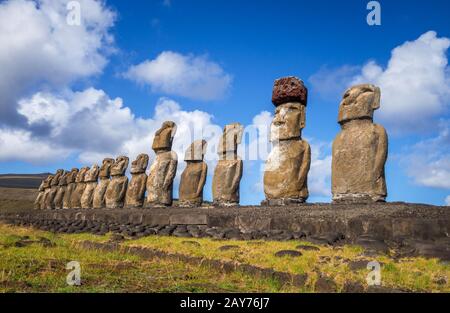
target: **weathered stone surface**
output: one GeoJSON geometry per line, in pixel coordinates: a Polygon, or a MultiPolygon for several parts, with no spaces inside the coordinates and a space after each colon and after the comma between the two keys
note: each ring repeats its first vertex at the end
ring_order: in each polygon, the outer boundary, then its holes
{"type": "Polygon", "coordinates": [[[105,195],[105,203],[107,208],[122,208],[124,204],[125,197],[128,183],[128,177],[125,176],[125,172],[128,167],[129,162],[129,158],[125,156],[119,156],[111,167],[111,173],[112,178],[108,185],[105,195]]]}
{"type": "Polygon", "coordinates": [[[238,123],[233,123],[225,126],[221,140],[220,140],[218,149],[219,159],[215,169],[212,185],[213,197],[213,204],[217,206],[235,206],[239,204],[240,196],[239,189],[243,171],[243,161],[238,157],[237,152],[238,146],[241,142],[243,133],[243,126],[238,123]]]}
{"type": "Polygon", "coordinates": [[[81,168],[76,177],[75,182],[75,189],[72,191],[70,201],[70,207],[74,209],[78,209],[81,208],[81,198],[84,190],[86,186],[85,177],[86,173],[88,172],[90,168],[88,167],[84,167],[82,168],[81,168]]]}
{"type": "Polygon", "coordinates": [[[332,193],[334,202],[368,202],[385,201],[387,193],[384,168],[388,152],[388,138],[385,130],[382,126],[373,123],[373,112],[380,107],[380,89],[373,85],[365,84],[351,87],[346,92],[340,105],[338,121],[341,126],[341,131],[336,137],[333,143],[332,154],[332,193]]]}
{"type": "Polygon", "coordinates": [[[298,257],[302,255],[302,253],[298,251],[294,250],[281,250],[275,253],[276,258],[277,257],[283,257],[287,256],[292,257],[298,257]]]}
{"type": "Polygon", "coordinates": [[[72,168],[72,169],[69,173],[66,179],[67,186],[64,194],[63,203],[63,209],[67,209],[71,208],[71,196],[76,187],[76,178],[80,170],[76,168],[72,168]]]}
{"type": "Polygon", "coordinates": [[[149,156],[146,154],[139,154],[136,159],[132,163],[130,172],[132,176],[131,180],[128,186],[126,194],[125,207],[142,207],[144,203],[145,198],[146,184],[147,180],[147,176],[145,172],[147,168],[149,160],[149,156]]]}
{"type": "Polygon", "coordinates": [[[50,182],[50,189],[45,199],[45,208],[49,210],[55,209],[54,200],[55,197],[58,190],[58,188],[59,180],[64,173],[64,170],[60,169],[59,169],[53,177],[51,181],[50,182]]]}
{"type": "Polygon", "coordinates": [[[58,187],[57,192],[54,199],[54,205],[55,209],[63,209],[63,203],[64,195],[66,191],[67,187],[67,178],[70,174],[70,172],[66,172],[66,170],[60,178],[58,183],[58,187]]]}
{"type": "Polygon", "coordinates": [[[115,160],[111,158],[105,158],[102,163],[99,173],[99,181],[94,191],[93,202],[93,208],[96,209],[103,208],[106,206],[105,201],[105,196],[107,188],[110,182],[110,176],[111,166],[114,164],[115,160]]]}
{"type": "Polygon", "coordinates": [[[39,192],[37,198],[35,202],[35,208],[42,209],[40,210],[45,209],[45,198],[49,191],[50,187],[50,183],[53,178],[53,175],[49,175],[41,184],[41,185],[39,188],[39,192]]]}
{"type": "Polygon", "coordinates": [[[85,179],[85,181],[86,185],[83,192],[81,200],[81,207],[85,209],[89,209],[93,208],[93,202],[94,192],[97,185],[97,183],[99,172],[100,167],[96,164],[94,164],[86,174],[85,179]]]}
{"type": "Polygon", "coordinates": [[[203,201],[203,188],[206,182],[207,170],[207,164],[203,161],[204,155],[206,152],[207,142],[204,140],[198,140],[193,142],[189,148],[186,151],[185,155],[186,167],[182,173],[179,188],[179,206],[184,207],[188,207],[201,206],[203,201]]]}
{"type": "Polygon", "coordinates": [[[307,104],[307,89],[304,85],[303,81],[295,77],[284,77],[286,78],[281,78],[275,81],[272,96],[272,101],[274,105],[279,105],[290,102],[298,102],[305,105],[307,104]]]}
{"type": "Polygon", "coordinates": [[[275,115],[271,125],[271,140],[273,148],[267,160],[264,175],[264,189],[266,200],[262,203],[265,205],[287,205],[305,202],[309,195],[307,185],[307,176],[310,168],[311,158],[311,151],[308,142],[301,138],[302,129],[305,127],[306,89],[301,81],[295,78],[289,77],[275,82],[274,92],[273,97],[279,101],[274,102],[277,107],[275,111],[275,115]],[[304,98],[299,97],[302,94],[299,90],[304,90],[304,98]],[[298,89],[297,93],[293,92],[298,89]]]}
{"type": "Polygon", "coordinates": [[[164,206],[168,206],[172,205],[173,186],[173,182],[176,172],[178,160],[177,154],[173,151],[171,151],[173,138],[176,132],[176,123],[167,120],[157,132],[156,132],[152,147],[156,154],[155,160],[151,166],[148,178],[147,179],[147,197],[145,207],[164,206]]]}

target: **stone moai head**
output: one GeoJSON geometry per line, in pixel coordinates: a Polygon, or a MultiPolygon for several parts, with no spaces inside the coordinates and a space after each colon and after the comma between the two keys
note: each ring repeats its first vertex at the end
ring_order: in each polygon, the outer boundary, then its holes
{"type": "Polygon", "coordinates": [[[172,147],[173,138],[174,138],[176,131],[177,127],[175,123],[171,121],[165,121],[162,125],[160,129],[155,133],[155,136],[153,141],[152,148],[155,152],[162,151],[170,151],[172,147]]]}
{"type": "Polygon", "coordinates": [[[99,171],[99,177],[102,178],[109,178],[112,165],[114,164],[115,160],[111,158],[105,158],[102,163],[102,165],[99,171]]]}
{"type": "Polygon", "coordinates": [[[206,140],[197,140],[193,142],[192,143],[189,148],[185,151],[185,155],[184,159],[186,162],[195,161],[203,161],[204,156],[206,153],[207,144],[206,140]]]}
{"type": "Polygon", "coordinates": [[[115,162],[111,167],[111,176],[122,176],[124,175],[129,163],[129,158],[125,156],[120,156],[116,158],[115,162]]]}
{"type": "Polygon", "coordinates": [[[233,157],[237,155],[238,146],[241,142],[243,134],[244,128],[241,124],[237,123],[233,123],[225,126],[223,132],[223,134],[219,142],[218,151],[219,157],[223,159],[228,155],[233,157]]]}
{"type": "Polygon", "coordinates": [[[58,186],[59,182],[59,180],[64,173],[64,170],[62,169],[58,169],[56,173],[53,177],[50,183],[51,186],[58,186]]]}
{"type": "Polygon", "coordinates": [[[381,95],[380,88],[371,84],[362,84],[351,87],[345,92],[339,108],[338,122],[342,124],[348,121],[356,119],[373,119],[373,112],[380,107],[380,99],[381,95]]]}
{"type": "Polygon", "coordinates": [[[70,174],[70,172],[66,171],[64,171],[63,175],[61,175],[59,179],[58,186],[66,186],[67,184],[67,180],[70,174]]]}
{"type": "Polygon", "coordinates": [[[138,174],[145,173],[146,170],[149,162],[149,156],[146,154],[142,153],[137,156],[135,160],[131,163],[131,167],[130,172],[132,174],[138,174]]]}
{"type": "Polygon", "coordinates": [[[43,188],[45,189],[50,188],[51,182],[53,179],[54,175],[49,175],[44,181],[44,183],[43,188]]]}
{"type": "Polygon", "coordinates": [[[88,172],[90,168],[88,167],[82,167],[77,174],[75,181],[76,183],[80,183],[85,181],[85,177],[87,172],[88,172]]]}
{"type": "Polygon", "coordinates": [[[77,168],[72,168],[67,178],[67,182],[68,184],[70,183],[74,183],[76,182],[76,178],[79,172],[79,169],[77,168]]]}
{"type": "Polygon", "coordinates": [[[96,164],[94,164],[86,174],[84,180],[86,182],[96,182],[98,178],[99,172],[100,167],[96,164]]]}
{"type": "Polygon", "coordinates": [[[301,131],[305,126],[307,98],[307,89],[304,85],[303,81],[295,77],[285,77],[275,81],[273,90],[272,99],[273,104],[276,106],[275,115],[271,125],[271,141],[286,140],[298,138],[301,138],[301,131]]]}

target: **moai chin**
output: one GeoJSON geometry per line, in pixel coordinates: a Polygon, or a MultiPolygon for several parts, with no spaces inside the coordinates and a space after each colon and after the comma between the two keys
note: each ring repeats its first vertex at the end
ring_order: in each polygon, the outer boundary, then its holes
{"type": "Polygon", "coordinates": [[[147,178],[146,170],[148,165],[149,160],[149,156],[146,154],[139,154],[136,159],[132,162],[130,172],[132,176],[126,192],[125,206],[129,208],[138,207],[142,207],[144,203],[145,197],[146,186],[147,178]]]}
{"type": "Polygon", "coordinates": [[[238,157],[237,152],[238,146],[241,142],[244,128],[240,123],[234,123],[225,126],[223,132],[218,148],[219,159],[215,169],[212,183],[213,201],[213,205],[218,206],[235,206],[239,205],[240,196],[239,189],[243,171],[243,161],[238,157]]]}
{"type": "Polygon", "coordinates": [[[54,199],[54,205],[55,209],[63,209],[63,201],[64,197],[67,187],[67,178],[70,173],[71,172],[64,171],[63,175],[61,175],[59,179],[57,192],[54,199]]]}
{"type": "Polygon", "coordinates": [[[70,209],[71,207],[71,197],[76,188],[76,178],[79,172],[79,168],[72,168],[72,169],[69,173],[66,179],[67,186],[66,190],[64,194],[63,203],[63,209],[70,209]]]}
{"type": "Polygon", "coordinates": [[[110,182],[110,176],[111,168],[115,161],[114,159],[110,158],[105,158],[102,163],[99,173],[99,181],[95,188],[94,192],[93,201],[93,208],[96,209],[104,208],[106,206],[105,201],[105,196],[107,188],[110,182]]]}
{"type": "Polygon", "coordinates": [[[108,185],[105,195],[105,201],[106,207],[112,209],[117,208],[121,208],[124,206],[124,202],[128,183],[128,178],[125,174],[127,168],[129,163],[129,158],[125,156],[119,156],[111,167],[110,173],[112,178],[108,185]]]}
{"type": "Polygon", "coordinates": [[[380,107],[380,99],[381,93],[379,88],[370,84],[363,84],[351,87],[345,93],[339,108],[338,122],[341,126],[341,130],[334,140],[332,150],[332,186],[333,202],[381,202],[385,201],[387,193],[384,168],[388,152],[388,138],[385,129],[381,126],[373,123],[373,112],[380,107]]]}
{"type": "Polygon", "coordinates": [[[50,189],[46,197],[45,201],[45,205],[47,210],[51,210],[55,209],[54,200],[58,190],[58,186],[60,178],[64,174],[64,170],[63,169],[59,169],[53,177],[51,181],[50,182],[50,189]]]}
{"type": "Polygon", "coordinates": [[[40,209],[42,210],[46,209],[47,206],[46,205],[48,196],[51,190],[51,181],[53,180],[54,176],[55,175],[50,175],[44,180],[44,184],[43,186],[44,192],[41,199],[40,205],[40,209]]]}
{"type": "Polygon", "coordinates": [[[89,209],[93,208],[93,198],[95,189],[97,185],[97,183],[99,172],[99,166],[95,163],[86,174],[84,180],[86,185],[83,192],[81,199],[81,207],[84,209],[89,209]]]}
{"type": "Polygon", "coordinates": [[[89,167],[85,167],[81,168],[76,177],[75,182],[75,188],[72,192],[71,196],[70,203],[72,209],[80,209],[81,207],[81,198],[83,193],[86,186],[85,178],[86,174],[90,169],[89,167]]]}
{"type": "Polygon", "coordinates": [[[310,147],[307,141],[303,140],[301,136],[302,130],[305,126],[307,98],[307,89],[301,80],[295,77],[287,77],[276,80],[273,89],[272,102],[276,106],[275,115],[271,125],[271,140],[273,147],[266,162],[264,174],[264,192],[267,200],[262,201],[262,205],[285,205],[304,203],[309,196],[307,184],[307,178],[310,167],[311,159],[311,152],[310,147]]]}
{"type": "Polygon", "coordinates": [[[166,121],[156,133],[153,141],[152,148],[156,154],[155,160],[151,166],[147,180],[147,190],[146,207],[171,206],[173,199],[173,182],[176,172],[178,159],[176,152],[172,151],[172,144],[176,131],[176,124],[171,121],[166,121]]]}
{"type": "Polygon", "coordinates": [[[179,207],[190,207],[201,206],[203,201],[203,189],[206,181],[207,171],[207,165],[203,160],[206,152],[207,142],[204,140],[195,140],[186,151],[185,154],[186,167],[182,173],[179,188],[179,207]]]}

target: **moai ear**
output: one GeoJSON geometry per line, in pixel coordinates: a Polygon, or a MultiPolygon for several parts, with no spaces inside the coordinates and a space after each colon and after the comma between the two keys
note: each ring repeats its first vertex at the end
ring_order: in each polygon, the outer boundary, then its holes
{"type": "Polygon", "coordinates": [[[380,106],[381,96],[381,91],[379,87],[375,86],[374,87],[374,98],[372,104],[372,108],[373,110],[377,110],[380,106]]]}
{"type": "Polygon", "coordinates": [[[244,130],[244,127],[243,126],[239,124],[239,125],[235,127],[237,128],[236,135],[236,143],[237,145],[241,144],[243,134],[244,130]]]}
{"type": "Polygon", "coordinates": [[[299,120],[300,124],[300,129],[301,129],[305,128],[306,124],[306,106],[302,105],[301,106],[300,122],[299,120]]]}

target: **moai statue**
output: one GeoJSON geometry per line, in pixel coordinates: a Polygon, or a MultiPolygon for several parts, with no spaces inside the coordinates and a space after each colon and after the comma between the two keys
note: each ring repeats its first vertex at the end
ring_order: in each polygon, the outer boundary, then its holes
{"type": "Polygon", "coordinates": [[[190,207],[201,206],[203,201],[203,188],[206,182],[207,170],[207,165],[203,160],[206,152],[207,142],[204,140],[197,140],[192,143],[190,147],[186,150],[185,155],[186,167],[181,176],[181,179],[179,187],[179,206],[184,207],[190,207]]]}
{"type": "Polygon", "coordinates": [[[78,168],[72,168],[72,169],[69,173],[66,179],[67,186],[66,190],[64,194],[63,203],[63,209],[70,209],[71,207],[71,197],[76,188],[76,177],[78,176],[79,170],[78,168]]]}
{"type": "Polygon", "coordinates": [[[159,206],[172,206],[173,182],[176,172],[178,160],[176,152],[171,151],[173,139],[176,132],[176,124],[171,121],[166,121],[156,133],[153,141],[152,148],[156,154],[155,160],[151,166],[147,182],[147,192],[146,207],[159,206]]]}
{"type": "Polygon", "coordinates": [[[81,198],[83,193],[86,186],[85,177],[87,173],[90,169],[89,167],[85,167],[81,168],[76,177],[75,183],[76,183],[75,189],[72,192],[70,201],[70,205],[72,209],[81,209],[81,198]]]}
{"type": "Polygon", "coordinates": [[[218,206],[234,206],[239,205],[240,196],[239,189],[243,171],[243,161],[238,157],[237,152],[238,146],[241,142],[244,128],[240,123],[233,123],[235,124],[226,125],[224,129],[222,138],[220,140],[218,148],[219,160],[215,169],[212,183],[213,201],[213,205],[218,206]]]}
{"type": "Polygon", "coordinates": [[[38,189],[38,194],[35,200],[34,205],[34,209],[39,210],[41,209],[41,204],[43,200],[44,196],[45,190],[49,184],[49,182],[48,177],[43,180],[42,181],[38,189]]]}
{"type": "Polygon", "coordinates": [[[49,175],[44,182],[44,186],[43,187],[44,191],[43,195],[41,199],[40,208],[42,210],[46,209],[47,198],[51,190],[51,182],[53,179],[54,175],[49,175]]]}
{"type": "Polygon", "coordinates": [[[146,154],[139,154],[136,159],[132,162],[130,172],[132,176],[126,192],[125,206],[130,208],[135,207],[142,207],[144,203],[147,179],[147,175],[145,172],[147,168],[149,160],[149,156],[146,154]]]}
{"type": "Polygon", "coordinates": [[[45,201],[45,205],[47,210],[51,210],[55,209],[54,200],[58,190],[58,186],[60,178],[64,173],[64,169],[59,169],[53,177],[50,183],[50,190],[47,195],[45,201]]]}
{"type": "Polygon", "coordinates": [[[310,147],[307,141],[303,140],[301,136],[302,130],[305,126],[305,114],[307,102],[307,89],[301,80],[295,77],[286,77],[275,81],[272,98],[272,102],[276,106],[275,115],[271,125],[271,140],[273,148],[268,157],[265,168],[264,177],[264,189],[266,200],[262,202],[262,205],[284,205],[297,204],[305,202],[309,195],[307,185],[307,176],[310,168],[311,158],[311,152],[310,147]]]}
{"type": "Polygon", "coordinates": [[[95,163],[86,174],[84,180],[86,185],[83,192],[81,199],[81,207],[84,209],[92,209],[93,207],[93,198],[95,189],[97,185],[97,183],[99,172],[99,166],[95,163]]]}
{"type": "Polygon", "coordinates": [[[341,126],[341,131],[334,140],[332,150],[332,186],[333,202],[384,202],[387,195],[384,166],[387,159],[388,149],[388,138],[385,129],[380,125],[373,123],[373,112],[380,107],[380,88],[370,84],[363,84],[349,88],[345,93],[339,108],[338,122],[341,126]]]}
{"type": "Polygon", "coordinates": [[[106,206],[105,201],[105,194],[108,186],[110,182],[110,176],[111,166],[114,164],[115,160],[111,158],[105,158],[100,169],[99,174],[99,181],[94,191],[93,202],[93,208],[96,209],[103,208],[106,206]]]}
{"type": "Polygon", "coordinates": [[[63,201],[65,193],[67,189],[67,179],[70,174],[70,172],[64,171],[63,175],[59,178],[58,187],[58,189],[54,199],[54,205],[55,209],[63,209],[63,201]]]}
{"type": "Polygon", "coordinates": [[[124,204],[125,197],[128,183],[128,178],[125,174],[125,172],[128,167],[129,162],[129,158],[125,156],[119,156],[111,167],[111,174],[112,178],[108,185],[105,195],[105,203],[107,208],[122,208],[124,204]]]}

